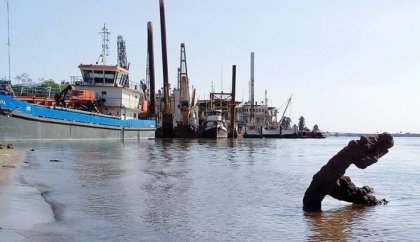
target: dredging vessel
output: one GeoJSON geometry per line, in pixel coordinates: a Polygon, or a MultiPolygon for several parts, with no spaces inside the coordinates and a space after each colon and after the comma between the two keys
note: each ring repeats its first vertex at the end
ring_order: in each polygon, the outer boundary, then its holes
{"type": "MultiPolygon", "coordinates": [[[[82,75],[82,79],[76,79],[69,83],[60,92],[48,91],[39,91],[39,88],[19,86],[17,90],[13,90],[10,80],[0,81],[0,140],[57,139],[149,139],[155,137],[156,121],[152,119],[139,119],[147,110],[148,104],[144,97],[141,85],[135,85],[129,79],[126,59],[117,65],[106,65],[106,59],[108,48],[109,33],[104,24],[101,34],[103,34],[103,48],[100,56],[101,64],[82,64],[78,66],[82,75]]],[[[119,37],[119,45],[125,53],[119,53],[119,57],[126,58],[125,49],[125,43],[119,37]]]]}

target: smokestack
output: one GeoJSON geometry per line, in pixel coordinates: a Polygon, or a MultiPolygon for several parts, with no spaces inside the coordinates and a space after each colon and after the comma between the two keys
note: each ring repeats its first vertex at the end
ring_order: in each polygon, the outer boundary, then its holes
{"type": "Polygon", "coordinates": [[[160,14],[161,36],[162,55],[163,75],[164,97],[164,113],[167,114],[171,113],[171,110],[169,98],[169,85],[167,57],[167,51],[166,34],[165,13],[164,5],[164,1],[160,0],[160,14]]]}
{"type": "Polygon", "coordinates": [[[150,91],[149,89],[150,95],[150,102],[148,110],[150,116],[155,116],[156,114],[156,110],[155,99],[156,101],[155,92],[155,77],[154,62],[154,58],[153,37],[153,27],[151,22],[149,21],[147,24],[147,42],[148,62],[149,69],[150,85],[150,91]]]}

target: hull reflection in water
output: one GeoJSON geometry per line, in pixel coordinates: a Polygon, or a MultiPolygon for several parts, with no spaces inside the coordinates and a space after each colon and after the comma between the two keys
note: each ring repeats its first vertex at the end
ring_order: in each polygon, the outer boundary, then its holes
{"type": "Polygon", "coordinates": [[[327,212],[305,212],[305,219],[308,225],[309,230],[312,232],[312,235],[308,236],[310,241],[340,241],[357,240],[363,234],[356,233],[352,234],[352,228],[355,224],[359,223],[359,220],[364,219],[365,216],[369,216],[369,208],[364,206],[358,205],[348,205],[341,208],[332,210],[327,212]]]}

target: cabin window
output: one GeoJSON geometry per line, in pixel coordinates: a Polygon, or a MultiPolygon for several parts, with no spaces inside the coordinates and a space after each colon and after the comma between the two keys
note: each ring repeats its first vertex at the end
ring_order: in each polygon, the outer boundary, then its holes
{"type": "Polygon", "coordinates": [[[181,101],[180,104],[181,107],[189,107],[189,102],[187,101],[181,101]]]}
{"type": "Polygon", "coordinates": [[[114,82],[115,76],[115,72],[113,71],[105,71],[105,76],[104,74],[105,79],[105,83],[109,84],[113,84],[114,82]]]}
{"type": "Polygon", "coordinates": [[[94,74],[94,82],[97,83],[103,83],[104,81],[104,75],[103,71],[94,71],[93,76],[94,74]]]}
{"type": "Polygon", "coordinates": [[[85,82],[92,83],[93,81],[93,73],[91,73],[91,71],[84,70],[83,72],[82,70],[83,81],[85,82]]]}
{"type": "Polygon", "coordinates": [[[121,77],[119,84],[119,85],[123,86],[124,85],[127,78],[127,75],[126,74],[122,74],[121,77]]]}
{"type": "Polygon", "coordinates": [[[121,79],[121,73],[118,73],[117,71],[116,75],[116,79],[114,84],[116,84],[120,83],[121,79]]]}
{"type": "Polygon", "coordinates": [[[138,118],[137,117],[137,114],[135,112],[133,115],[134,119],[138,118]]]}

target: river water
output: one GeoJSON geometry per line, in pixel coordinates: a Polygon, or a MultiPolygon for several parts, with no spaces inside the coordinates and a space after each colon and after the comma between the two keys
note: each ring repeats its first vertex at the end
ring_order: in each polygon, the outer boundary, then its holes
{"type": "Polygon", "coordinates": [[[287,241],[322,240],[361,241],[417,240],[420,236],[420,175],[420,138],[395,138],[395,146],[380,161],[363,171],[351,166],[346,172],[357,186],[369,185],[375,188],[377,199],[385,198],[391,202],[387,205],[368,207],[359,207],[327,197],[323,202],[323,213],[306,213],[302,211],[302,197],[314,174],[353,138],[346,137],[329,137],[321,140],[249,139],[227,140],[153,140],[122,142],[75,141],[67,142],[27,142],[15,143],[15,147],[25,153],[24,162],[15,169],[9,186],[4,187],[1,192],[0,241],[37,241],[287,241]]]}

